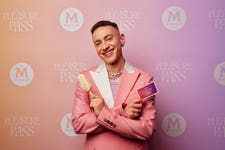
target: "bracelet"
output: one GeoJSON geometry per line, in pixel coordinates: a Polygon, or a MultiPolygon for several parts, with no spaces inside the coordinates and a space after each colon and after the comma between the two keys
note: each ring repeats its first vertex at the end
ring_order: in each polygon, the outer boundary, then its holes
{"type": "Polygon", "coordinates": [[[124,110],[127,105],[126,103],[122,103],[122,107],[124,110]]]}

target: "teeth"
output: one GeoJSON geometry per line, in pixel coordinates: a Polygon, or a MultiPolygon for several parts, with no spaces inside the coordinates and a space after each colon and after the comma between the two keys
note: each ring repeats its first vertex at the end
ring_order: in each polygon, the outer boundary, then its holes
{"type": "Polygon", "coordinates": [[[102,53],[107,56],[112,54],[112,51],[108,51],[106,52],[102,53]]]}

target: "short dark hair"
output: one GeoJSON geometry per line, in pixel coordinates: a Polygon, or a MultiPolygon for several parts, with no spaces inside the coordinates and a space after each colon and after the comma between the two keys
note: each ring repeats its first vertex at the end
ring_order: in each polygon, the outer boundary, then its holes
{"type": "Polygon", "coordinates": [[[91,31],[92,35],[94,31],[98,28],[104,26],[111,26],[118,30],[119,31],[118,25],[114,22],[107,20],[103,20],[99,21],[95,24],[93,25],[91,29],[91,31]]]}

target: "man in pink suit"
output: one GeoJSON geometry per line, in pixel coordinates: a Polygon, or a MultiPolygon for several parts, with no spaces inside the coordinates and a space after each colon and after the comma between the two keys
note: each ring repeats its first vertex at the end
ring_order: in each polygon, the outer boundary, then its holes
{"type": "Polygon", "coordinates": [[[122,48],[125,43],[125,36],[120,32],[116,23],[109,21],[99,21],[91,28],[92,39],[98,55],[104,62],[98,66],[94,67],[82,72],[92,85],[91,92],[86,92],[77,81],[75,96],[75,100],[72,115],[72,122],[75,132],[79,134],[87,134],[86,140],[84,146],[84,150],[147,150],[148,141],[154,131],[155,126],[156,110],[154,104],[154,97],[150,97],[149,99],[145,100],[140,99],[136,91],[136,89],[144,85],[153,80],[153,77],[147,73],[129,64],[124,58],[122,52],[122,48]]]}

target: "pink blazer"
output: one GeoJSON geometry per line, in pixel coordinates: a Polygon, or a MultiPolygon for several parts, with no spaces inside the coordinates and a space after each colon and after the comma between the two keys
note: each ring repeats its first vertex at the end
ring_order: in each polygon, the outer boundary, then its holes
{"type": "Polygon", "coordinates": [[[87,134],[86,140],[84,146],[85,150],[143,150],[147,150],[147,144],[148,140],[151,136],[154,130],[155,124],[156,110],[154,106],[154,99],[145,101],[141,116],[137,119],[131,119],[127,118],[126,114],[122,108],[122,103],[139,98],[137,94],[136,89],[151,81],[152,80],[152,76],[141,70],[126,63],[125,68],[123,72],[121,77],[121,81],[117,91],[117,95],[113,98],[107,73],[104,63],[99,66],[83,72],[92,85],[92,92],[101,96],[104,100],[106,104],[97,118],[90,108],[89,105],[89,100],[88,93],[83,90],[77,81],[75,94],[75,98],[72,115],[72,122],[75,132],[79,134],[87,134]]]}

